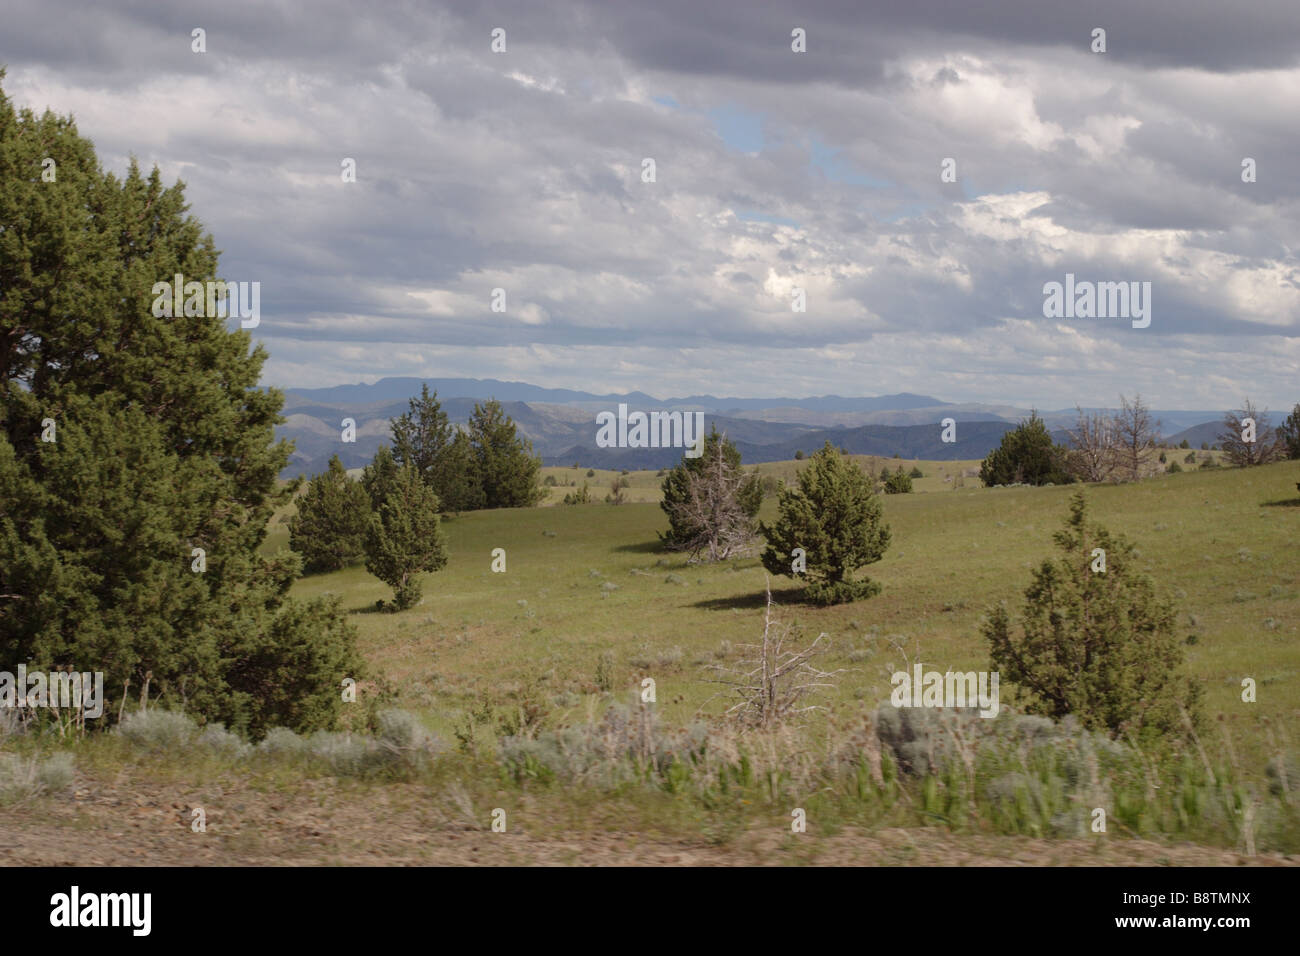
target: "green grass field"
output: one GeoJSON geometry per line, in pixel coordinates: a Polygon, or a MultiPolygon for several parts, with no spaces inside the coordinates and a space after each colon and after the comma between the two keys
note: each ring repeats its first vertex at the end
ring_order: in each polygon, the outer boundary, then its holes
{"type": "MultiPolygon", "coordinates": [[[[549,724],[578,719],[607,698],[601,688],[618,695],[653,676],[663,717],[672,724],[720,709],[707,665],[735,655],[733,648],[761,633],[765,578],[757,553],[717,565],[689,564],[683,555],[661,551],[655,534],[666,527],[654,472],[630,473],[632,503],[612,507],[601,501],[613,471],[585,480],[585,471],[560,468],[545,473],[592,483],[598,504],[469,513],[447,521],[448,567],[425,577],[423,604],[404,613],[375,612],[375,603],[391,592],[359,566],[298,581],[295,596],[339,594],[360,630],[362,651],[377,672],[398,684],[401,705],[419,713],[444,736],[483,699],[501,707],[526,698],[547,702],[549,724]],[[490,571],[492,549],[507,551],[506,573],[490,571]]],[[[1236,747],[1245,762],[1262,766],[1268,747],[1259,728],[1263,716],[1295,737],[1300,665],[1300,462],[1247,470],[1219,469],[1168,475],[1137,484],[1088,487],[1092,518],[1132,539],[1157,586],[1176,601],[1180,629],[1188,636],[1187,667],[1205,687],[1207,711],[1241,727],[1236,747]],[[1243,677],[1256,679],[1258,703],[1240,700],[1243,677]]],[[[982,489],[976,478],[955,489],[942,479],[979,466],[974,462],[887,462],[922,467],[915,494],[883,497],[894,542],[882,561],[866,570],[884,586],[874,599],[828,609],[805,606],[788,577],[771,581],[782,619],[800,624],[810,638],[825,632],[832,645],[823,667],[847,669],[823,703],[887,702],[890,674],[902,661],[891,640],[934,669],[984,669],[989,660],[977,627],[984,608],[1002,599],[1018,610],[1031,567],[1053,553],[1052,534],[1062,525],[1072,487],[982,489]]],[[[789,479],[800,462],[759,465],[761,471],[789,479]]],[[[265,547],[271,551],[287,543],[282,515],[265,547]]],[[[769,496],[759,517],[772,518],[776,503],[769,496]]]]}

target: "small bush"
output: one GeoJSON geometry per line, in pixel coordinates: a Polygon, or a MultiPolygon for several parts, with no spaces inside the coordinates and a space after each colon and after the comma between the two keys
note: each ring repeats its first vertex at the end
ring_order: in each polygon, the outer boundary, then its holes
{"type": "Polygon", "coordinates": [[[200,747],[218,755],[234,758],[239,758],[247,755],[253,749],[237,735],[227,731],[221,723],[214,723],[207,726],[199,736],[197,742],[200,747]]]}
{"type": "Polygon", "coordinates": [[[595,477],[595,471],[592,469],[588,469],[586,473],[586,478],[591,478],[595,477]]]}
{"type": "Polygon", "coordinates": [[[138,711],[127,715],[119,725],[117,732],[134,748],[154,753],[178,753],[188,748],[197,734],[198,728],[194,721],[183,713],[161,709],[138,711]]]}
{"type": "Polygon", "coordinates": [[[37,755],[26,757],[14,754],[0,754],[0,804],[16,802],[67,789],[73,782],[73,756],[65,752],[57,752],[44,759],[37,755]]]}

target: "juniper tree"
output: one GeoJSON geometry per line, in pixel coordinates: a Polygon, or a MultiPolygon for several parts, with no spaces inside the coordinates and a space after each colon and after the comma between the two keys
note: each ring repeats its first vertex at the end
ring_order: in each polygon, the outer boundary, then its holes
{"type": "Polygon", "coordinates": [[[477,403],[469,421],[468,440],[472,465],[481,493],[481,508],[500,508],[531,506],[539,502],[545,494],[540,484],[541,459],[533,456],[531,443],[517,436],[516,425],[504,412],[499,402],[491,400],[481,405],[477,403]]]}
{"type": "Polygon", "coordinates": [[[409,410],[391,423],[392,456],[396,466],[410,464],[438,498],[445,512],[473,510],[483,506],[468,437],[452,423],[438,401],[436,391],[431,394],[426,383],[419,398],[410,399],[409,410]]]}
{"type": "Polygon", "coordinates": [[[1054,443],[1043,421],[1035,411],[1031,411],[1031,417],[1003,435],[1000,445],[985,458],[981,466],[979,477],[985,486],[1021,483],[1036,485],[1067,483],[1070,479],[1065,472],[1065,451],[1054,443]]]}
{"type": "Polygon", "coordinates": [[[363,485],[348,475],[338,456],[334,455],[330,460],[328,470],[310,481],[305,492],[297,501],[297,513],[289,520],[290,548],[303,557],[304,569],[309,572],[326,572],[339,570],[363,554],[365,537],[371,510],[370,499],[363,485]]]}
{"type": "Polygon", "coordinates": [[[392,492],[396,484],[400,469],[389,447],[381,444],[370,464],[364,467],[361,483],[370,501],[372,512],[377,512],[392,492]]]}
{"type": "Polygon", "coordinates": [[[1280,442],[1286,458],[1294,460],[1300,460],[1300,404],[1296,404],[1291,412],[1277,429],[1280,442]]]}
{"type": "Polygon", "coordinates": [[[810,458],[809,465],[798,473],[796,488],[782,485],[778,493],[778,518],[774,526],[759,526],[768,543],[762,555],[763,565],[772,573],[807,579],[806,597],[815,603],[833,604],[869,597],[879,592],[879,584],[866,578],[854,579],[855,570],[880,560],[891,541],[890,529],[882,522],[881,503],[868,476],[855,463],[843,456],[828,442],[810,458]],[[793,552],[802,548],[807,571],[796,571],[793,552]]]}
{"type": "Polygon", "coordinates": [[[1054,560],[1047,558],[1033,574],[1019,622],[1013,622],[1004,602],[990,610],[980,630],[991,647],[992,666],[1008,681],[1025,691],[1027,712],[1059,719],[1071,713],[1087,728],[1117,732],[1129,725],[1140,733],[1157,734],[1179,731],[1183,725],[1181,708],[1196,716],[1200,689],[1179,672],[1184,656],[1175,632],[1175,609],[1157,594],[1152,581],[1137,568],[1137,554],[1130,543],[1087,521],[1086,502],[1081,492],[1071,498],[1069,518],[1053,538],[1062,554],[1054,560]]]}
{"type": "Polygon", "coordinates": [[[747,547],[754,533],[755,491],[761,504],[761,488],[756,473],[746,474],[740,467],[738,454],[728,456],[728,445],[721,441],[708,442],[701,458],[691,460],[701,462],[700,467],[683,469],[685,487],[665,503],[674,534],[674,548],[690,552],[692,559],[706,552],[709,562],[722,560],[747,547]]]}
{"type": "Polygon", "coordinates": [[[685,456],[661,481],[661,508],[669,518],[669,531],[658,534],[665,547],[674,550],[690,549],[691,542],[699,541],[704,530],[692,516],[688,504],[692,497],[691,482],[704,472],[707,463],[720,453],[722,461],[720,466],[728,476],[728,481],[735,479],[734,499],[742,514],[750,520],[755,518],[762,503],[763,491],[761,480],[756,469],[748,474],[741,471],[742,455],[732,443],[712,425],[709,434],[705,436],[700,456],[690,458],[685,456]]]}
{"type": "Polygon", "coordinates": [[[285,596],[302,563],[288,551],[269,559],[260,553],[274,509],[287,502],[297,486],[276,484],[292,446],[273,437],[284,396],[257,384],[267,352],[221,318],[205,314],[159,317],[152,314],[155,282],[216,280],[219,257],[212,238],[186,209],[183,182],[165,188],[156,168],[146,177],[133,161],[122,179],[104,171],[70,118],[17,110],[0,90],[0,545],[0,658],[45,670],[64,667],[104,672],[106,689],[141,688],[149,674],[150,698],[254,734],[277,722],[305,731],[331,725],[341,709],[340,680],[362,674],[353,628],[333,601],[298,603],[285,596]],[[267,689],[292,685],[294,701],[267,689]],[[42,177],[46,158],[54,160],[52,181],[42,177]]]}
{"type": "Polygon", "coordinates": [[[365,545],[367,570],[394,589],[394,608],[402,610],[418,603],[422,591],[417,574],[441,570],[447,560],[440,523],[439,502],[412,467],[406,466],[398,471],[389,492],[376,512],[371,515],[365,545]]]}

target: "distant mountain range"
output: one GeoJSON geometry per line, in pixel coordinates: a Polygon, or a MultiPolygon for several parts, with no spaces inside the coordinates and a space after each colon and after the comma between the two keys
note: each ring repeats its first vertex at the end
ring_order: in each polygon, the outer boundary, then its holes
{"type": "MultiPolygon", "coordinates": [[[[999,443],[1003,434],[1031,412],[1014,406],[945,402],[931,396],[906,393],[873,397],[738,398],[697,395],[662,400],[641,392],[602,395],[578,390],[545,388],[525,383],[483,379],[386,378],[374,383],[310,389],[286,389],[285,424],[277,428],[277,436],[294,440],[295,450],[283,477],[321,472],[336,452],[348,469],[366,465],[389,436],[389,420],[408,410],[408,401],[427,383],[454,424],[465,424],[476,403],[495,397],[546,464],[605,468],[652,469],[670,467],[681,459],[681,449],[597,448],[595,413],[627,404],[630,411],[704,411],[706,433],[712,425],[733,440],[747,463],[792,459],[800,449],[809,455],[828,440],[852,453],[943,460],[982,458],[999,443]],[[942,443],[940,423],[946,417],[958,423],[955,443],[942,443]],[[342,422],[346,417],[356,421],[356,442],[341,442],[342,422]]],[[[1222,411],[1152,410],[1164,433],[1174,445],[1186,438],[1193,447],[1217,441],[1222,411]]],[[[1039,411],[1057,441],[1065,442],[1064,427],[1074,425],[1076,410],[1039,411]]]]}

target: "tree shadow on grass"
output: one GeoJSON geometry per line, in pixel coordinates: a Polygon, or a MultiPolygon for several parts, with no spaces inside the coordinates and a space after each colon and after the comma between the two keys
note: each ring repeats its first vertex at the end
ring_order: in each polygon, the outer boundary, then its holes
{"type": "Polygon", "coordinates": [[[391,604],[386,603],[381,607],[371,604],[348,609],[346,613],[350,615],[373,614],[387,614],[394,613],[391,604]]]}
{"type": "MultiPolygon", "coordinates": [[[[767,603],[767,592],[754,592],[749,594],[721,598],[707,599],[696,602],[691,606],[707,610],[748,609],[757,609],[765,607],[767,603]]],[[[780,605],[806,604],[803,587],[797,586],[779,589],[773,588],[771,595],[774,603],[780,605]]]]}
{"type": "Polygon", "coordinates": [[[1272,501],[1262,502],[1263,506],[1272,507],[1293,507],[1300,508],[1300,498],[1293,498],[1291,499],[1281,499],[1272,501]]]}
{"type": "Polygon", "coordinates": [[[664,549],[660,541],[654,540],[630,544],[618,545],[613,550],[618,552],[633,553],[659,553],[665,555],[676,553],[664,549]]]}

